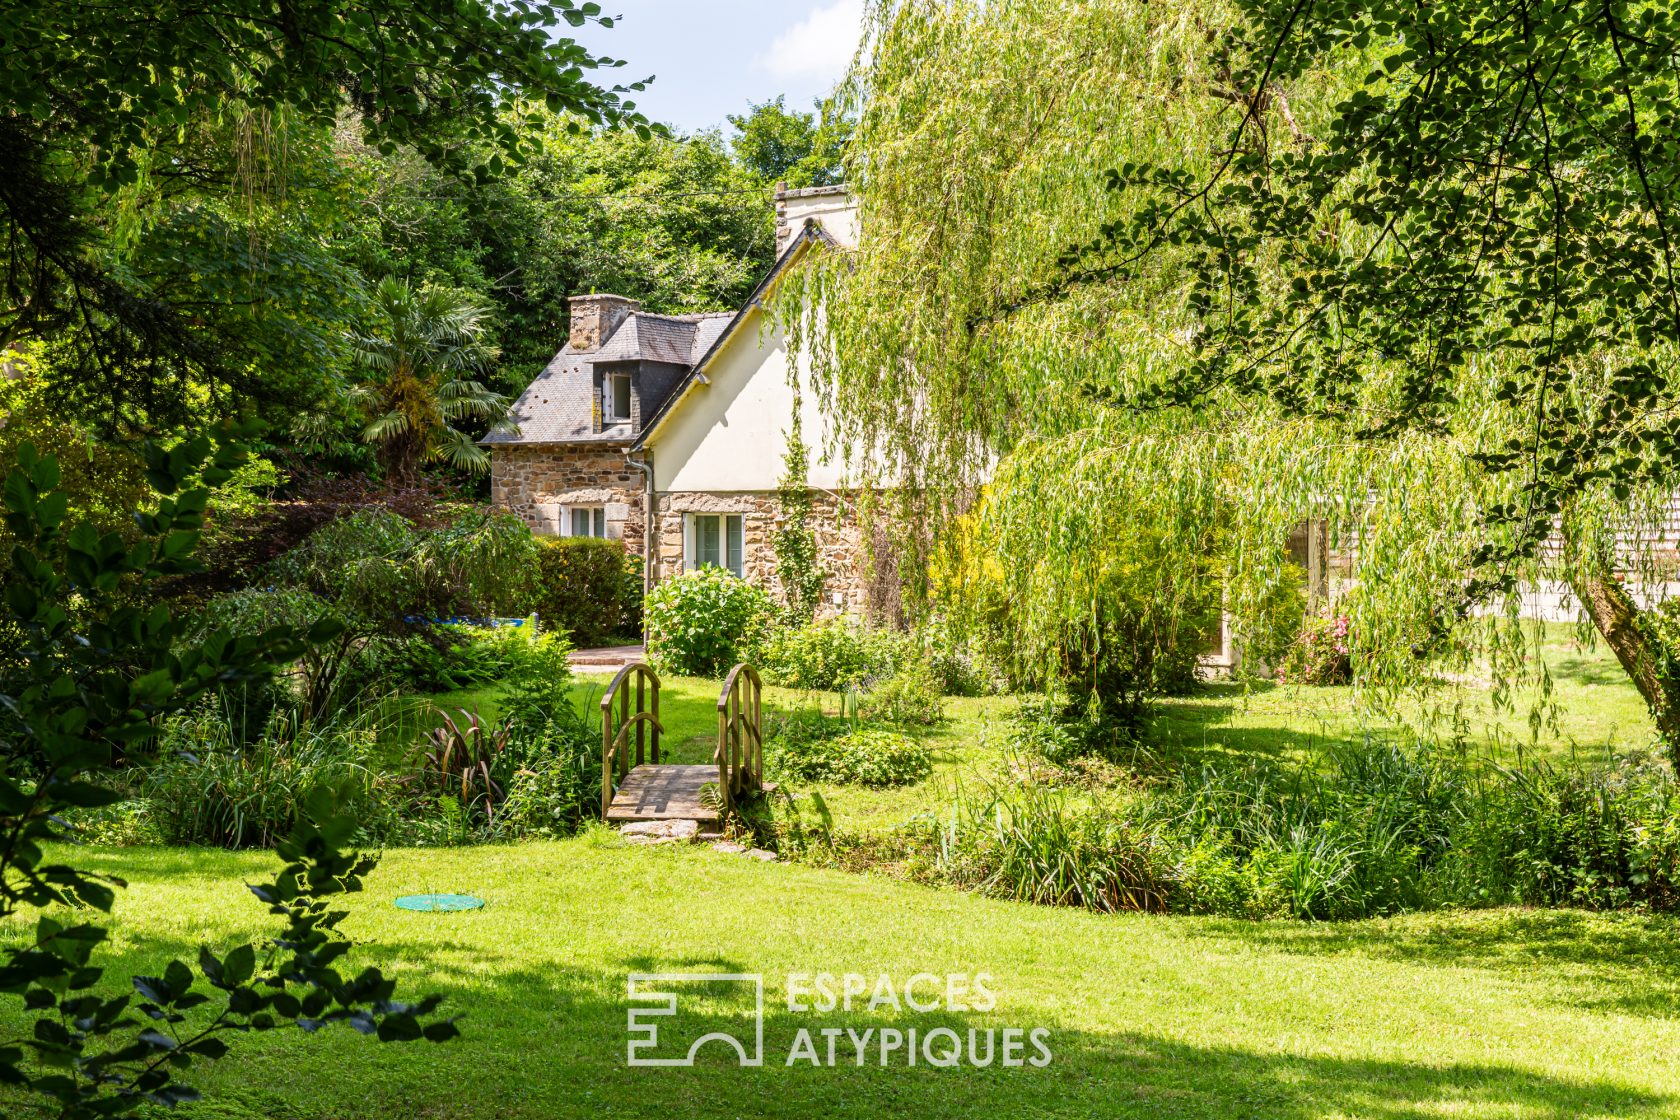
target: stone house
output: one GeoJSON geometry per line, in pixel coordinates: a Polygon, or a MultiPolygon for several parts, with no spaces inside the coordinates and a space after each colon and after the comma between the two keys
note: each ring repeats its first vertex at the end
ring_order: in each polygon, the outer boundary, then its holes
{"type": "Polygon", "coordinates": [[[813,507],[811,521],[828,574],[824,613],[867,610],[866,559],[844,472],[821,456],[829,432],[803,356],[790,355],[782,331],[765,309],[776,282],[805,255],[856,245],[857,209],[843,186],[776,191],[777,260],[742,309],[694,315],[654,315],[629,298],[607,294],[571,296],[569,340],[511,407],[518,433],[490,436],[492,503],[522,516],[538,534],[614,538],[642,558],[648,587],[679,571],[710,565],[724,567],[779,594],[772,535],[781,518],[777,494],[794,406],[799,401],[804,442],[812,449],[808,475],[813,507]]]}

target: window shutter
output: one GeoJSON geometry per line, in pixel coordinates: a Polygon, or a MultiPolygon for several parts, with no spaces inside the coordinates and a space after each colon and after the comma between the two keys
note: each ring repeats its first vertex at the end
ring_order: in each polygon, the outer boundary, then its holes
{"type": "Polygon", "coordinates": [[[695,550],[695,531],[694,527],[695,517],[691,514],[683,514],[684,545],[683,566],[685,570],[692,570],[696,567],[695,550]]]}

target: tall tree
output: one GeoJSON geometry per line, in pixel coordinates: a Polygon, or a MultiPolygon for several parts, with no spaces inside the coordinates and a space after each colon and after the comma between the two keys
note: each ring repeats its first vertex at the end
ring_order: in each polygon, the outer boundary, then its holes
{"type": "Polygon", "coordinates": [[[1023,617],[1052,619],[1083,610],[1079,542],[1130,501],[1223,528],[1231,606],[1251,620],[1280,574],[1288,527],[1321,516],[1357,542],[1361,576],[1344,598],[1362,685],[1415,682],[1442,662],[1490,656],[1501,680],[1525,671],[1517,619],[1520,588],[1548,578],[1568,580],[1650,704],[1670,746],[1680,746],[1668,622],[1638,610],[1620,582],[1655,576],[1657,525],[1673,493],[1679,440],[1670,372],[1680,331],[1674,280],[1679,31],[1673,13],[1649,4],[1425,5],[1269,0],[1163,8],[1138,2],[884,0],[874,5],[866,64],[850,85],[863,110],[852,168],[870,223],[862,252],[810,280],[828,306],[824,369],[849,430],[910,477],[962,484],[1002,470],[1023,500],[995,517],[996,542],[1020,572],[1023,617]],[[1564,547],[1542,547],[1557,527],[1564,547]]]}
{"type": "Polygon", "coordinates": [[[767,182],[785,182],[793,188],[830,185],[842,182],[844,149],[852,131],[849,119],[818,102],[813,113],[787,110],[784,96],[752,105],[748,113],[727,117],[735,133],[730,142],[736,159],[767,182]]]}
{"type": "Polygon", "coordinates": [[[530,101],[595,122],[626,118],[618,93],[590,82],[591,71],[614,64],[549,31],[563,21],[575,25],[600,17],[598,4],[559,0],[509,6],[476,0],[444,7],[409,2],[380,6],[377,19],[356,5],[277,6],[252,0],[192,5],[171,1],[160,4],[12,4],[0,13],[0,48],[8,62],[0,82],[0,156],[8,170],[0,189],[0,348],[23,338],[56,338],[67,385],[97,385],[110,402],[110,423],[181,422],[197,389],[239,381],[253,363],[270,359],[215,312],[239,300],[191,267],[163,285],[125,268],[120,252],[134,233],[134,209],[123,204],[121,192],[162,184],[196,188],[220,203],[241,196],[254,204],[271,197],[295,138],[328,131],[348,104],[369,143],[386,152],[406,144],[434,163],[493,177],[528,151],[503,111],[530,101]],[[216,132],[225,159],[203,159],[203,137],[216,132]],[[477,167],[465,167],[467,153],[485,153],[477,167]]]}
{"type": "Polygon", "coordinates": [[[482,184],[447,173],[405,149],[383,157],[347,128],[339,130],[337,160],[345,193],[356,201],[335,228],[333,254],[369,276],[393,274],[473,291],[494,308],[502,353],[490,380],[509,389],[522,388],[565,339],[569,294],[610,291],[640,300],[647,309],[670,314],[739,306],[774,258],[772,185],[734,159],[716,132],[687,137],[639,136],[633,129],[581,128],[578,118],[539,110],[509,118],[538,151],[512,173],[482,184]]]}
{"type": "Polygon", "coordinates": [[[376,447],[388,484],[401,487],[417,486],[422,463],[440,461],[465,472],[486,473],[490,457],[475,443],[475,434],[456,425],[473,420],[493,431],[512,430],[507,418],[508,400],[473,378],[494,356],[494,349],[483,340],[489,311],[469,295],[438,287],[415,288],[399,278],[386,278],[374,291],[377,325],[372,333],[357,336],[352,342],[364,377],[352,389],[351,399],[367,416],[362,439],[376,447]]]}

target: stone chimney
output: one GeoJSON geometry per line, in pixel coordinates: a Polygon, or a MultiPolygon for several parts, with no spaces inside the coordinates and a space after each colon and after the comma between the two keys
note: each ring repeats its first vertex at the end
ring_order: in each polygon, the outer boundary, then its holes
{"type": "Polygon", "coordinates": [[[631,313],[640,310],[640,302],[622,296],[609,294],[591,294],[569,296],[570,345],[574,351],[589,352],[597,350],[608,341],[617,329],[631,313]]]}
{"type": "Polygon", "coordinates": [[[788,189],[784,183],[779,183],[775,192],[777,257],[781,256],[799,233],[809,222],[819,225],[825,233],[843,246],[855,247],[858,240],[858,216],[856,204],[845,185],[788,189]]]}

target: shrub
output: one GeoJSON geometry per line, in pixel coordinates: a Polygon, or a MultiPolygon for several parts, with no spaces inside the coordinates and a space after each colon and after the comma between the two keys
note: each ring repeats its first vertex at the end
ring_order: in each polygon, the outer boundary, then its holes
{"type": "Polygon", "coordinates": [[[1606,770],[1575,770],[1543,764],[1509,769],[1468,762],[1446,751],[1367,746],[1337,750],[1317,769],[1255,764],[1180,774],[1165,782],[1106,795],[1020,782],[1015,774],[978,794],[961,790],[949,813],[920,834],[928,860],[952,883],[1010,897],[1101,908],[1155,908],[1236,916],[1343,919],[1446,906],[1509,905],[1680,908],[1680,841],[1675,778],[1644,759],[1627,759],[1606,770]]]}
{"type": "Polygon", "coordinates": [[[817,734],[805,739],[785,738],[776,741],[772,764],[777,773],[792,779],[883,787],[910,784],[925,778],[932,770],[931,756],[925,745],[901,733],[882,729],[858,729],[839,735],[817,734]]]}
{"type": "Polygon", "coordinates": [[[513,726],[509,720],[493,726],[485,722],[478,713],[461,710],[458,719],[448,713],[441,713],[441,724],[428,735],[423,751],[419,776],[421,789],[444,799],[455,799],[467,817],[493,824],[500,804],[505,799],[508,780],[511,776],[512,756],[507,750],[513,726]]]}
{"type": "Polygon", "coordinates": [[[209,706],[170,721],[163,731],[156,760],[140,768],[138,784],[151,826],[165,843],[207,845],[234,848],[267,847],[290,832],[312,797],[334,789],[361,824],[358,843],[381,843],[395,815],[399,794],[396,781],[380,771],[376,760],[377,724],[352,716],[315,728],[302,723],[292,713],[278,713],[258,737],[244,744],[222,709],[209,706]]]}
{"type": "Polygon", "coordinates": [[[659,671],[690,676],[721,676],[738,661],[752,657],[763,643],[775,614],[775,605],[766,592],[718,567],[707,567],[679,574],[662,582],[647,597],[645,611],[649,656],[659,671]]]}
{"type": "Polygon", "coordinates": [[[1062,699],[1065,707],[1122,733],[1140,731],[1151,698],[1188,692],[1196,686],[1198,661],[1217,633],[1221,615],[1218,540],[1213,525],[1186,524],[1170,530],[1168,512],[1133,503],[1107,508],[1074,501],[1066,511],[1067,523],[1045,515],[1045,499],[1065,500],[1060,490],[1047,494],[1007,459],[977,508],[955,526],[951,539],[929,568],[935,603],[976,649],[1010,667],[1015,684],[1038,686],[1062,699]],[[1068,554],[1071,547],[1080,562],[1064,568],[1019,559],[1068,554]]]}
{"type": "Polygon", "coordinates": [[[900,724],[934,725],[944,720],[944,703],[940,691],[941,682],[932,666],[924,659],[917,657],[905,661],[893,674],[870,689],[860,700],[858,715],[864,719],[900,724]]]}
{"type": "Polygon", "coordinates": [[[428,600],[438,611],[480,617],[524,615],[536,585],[540,552],[529,526],[520,518],[505,511],[470,505],[460,511],[444,527],[418,532],[410,563],[428,600]]]}
{"type": "Polygon", "coordinates": [[[1081,803],[1061,792],[1034,785],[1008,782],[960,791],[947,821],[938,828],[936,847],[938,867],[954,883],[992,895],[1043,904],[1079,906],[1102,911],[1165,910],[1169,889],[1170,859],[1158,828],[1132,821],[1103,802],[1081,803]]]}
{"type": "Polygon", "coordinates": [[[939,681],[939,693],[950,696],[980,696],[1008,691],[1012,684],[1008,666],[990,653],[974,631],[962,632],[943,615],[935,615],[924,621],[904,644],[928,663],[939,681]]]}
{"type": "Polygon", "coordinates": [[[354,672],[364,675],[368,686],[383,685],[407,692],[436,693],[496,683],[506,678],[520,648],[527,640],[521,628],[447,624],[419,627],[387,647],[383,645],[367,648],[354,672]]]}
{"type": "Polygon", "coordinates": [[[1089,744],[1086,737],[1078,733],[1065,721],[1058,719],[1053,705],[1042,703],[1025,703],[1009,717],[1004,739],[1011,750],[1021,754],[1040,757],[1059,766],[1087,753],[1089,744]]]}
{"type": "Polygon", "coordinates": [[[560,634],[527,632],[522,628],[511,633],[506,646],[508,661],[503,678],[502,712],[515,726],[516,739],[520,734],[528,735],[549,722],[568,718],[573,711],[570,701],[572,678],[569,657],[573,647],[569,639],[560,634]]]}
{"type": "Polygon", "coordinates": [[[767,682],[784,687],[825,691],[845,691],[861,689],[867,682],[891,674],[899,644],[892,635],[872,630],[848,615],[831,620],[775,630],[765,642],[760,662],[767,682]]]}
{"type": "Polygon", "coordinates": [[[1289,682],[1317,686],[1345,685],[1351,683],[1350,622],[1345,615],[1307,619],[1289,650],[1279,674],[1281,678],[1289,682]]]}
{"type": "Polygon", "coordinates": [[[508,837],[560,838],[575,834],[586,821],[599,817],[601,756],[600,731],[575,708],[567,706],[561,715],[542,724],[530,733],[516,727],[512,749],[522,762],[513,774],[499,823],[501,834],[508,837]]]}
{"type": "Polygon", "coordinates": [[[1022,753],[1039,756],[1058,766],[1066,766],[1077,761],[1101,760],[1109,764],[1136,765],[1147,756],[1148,750],[1140,729],[1129,723],[1108,720],[1098,705],[1081,706],[1062,701],[1046,699],[1025,703],[1009,718],[1005,740],[1022,753]]]}
{"type": "Polygon", "coordinates": [[[1252,625],[1241,635],[1242,653],[1241,671],[1247,673],[1283,665],[1298,639],[1308,616],[1307,571],[1297,564],[1284,564],[1278,578],[1260,598],[1257,615],[1252,625]]]}
{"type": "Polygon", "coordinates": [[[621,542],[591,538],[557,538],[541,540],[537,555],[539,585],[535,605],[544,626],[570,633],[573,642],[581,646],[597,645],[614,636],[633,630],[627,607],[640,598],[640,578],[621,542]]]}

